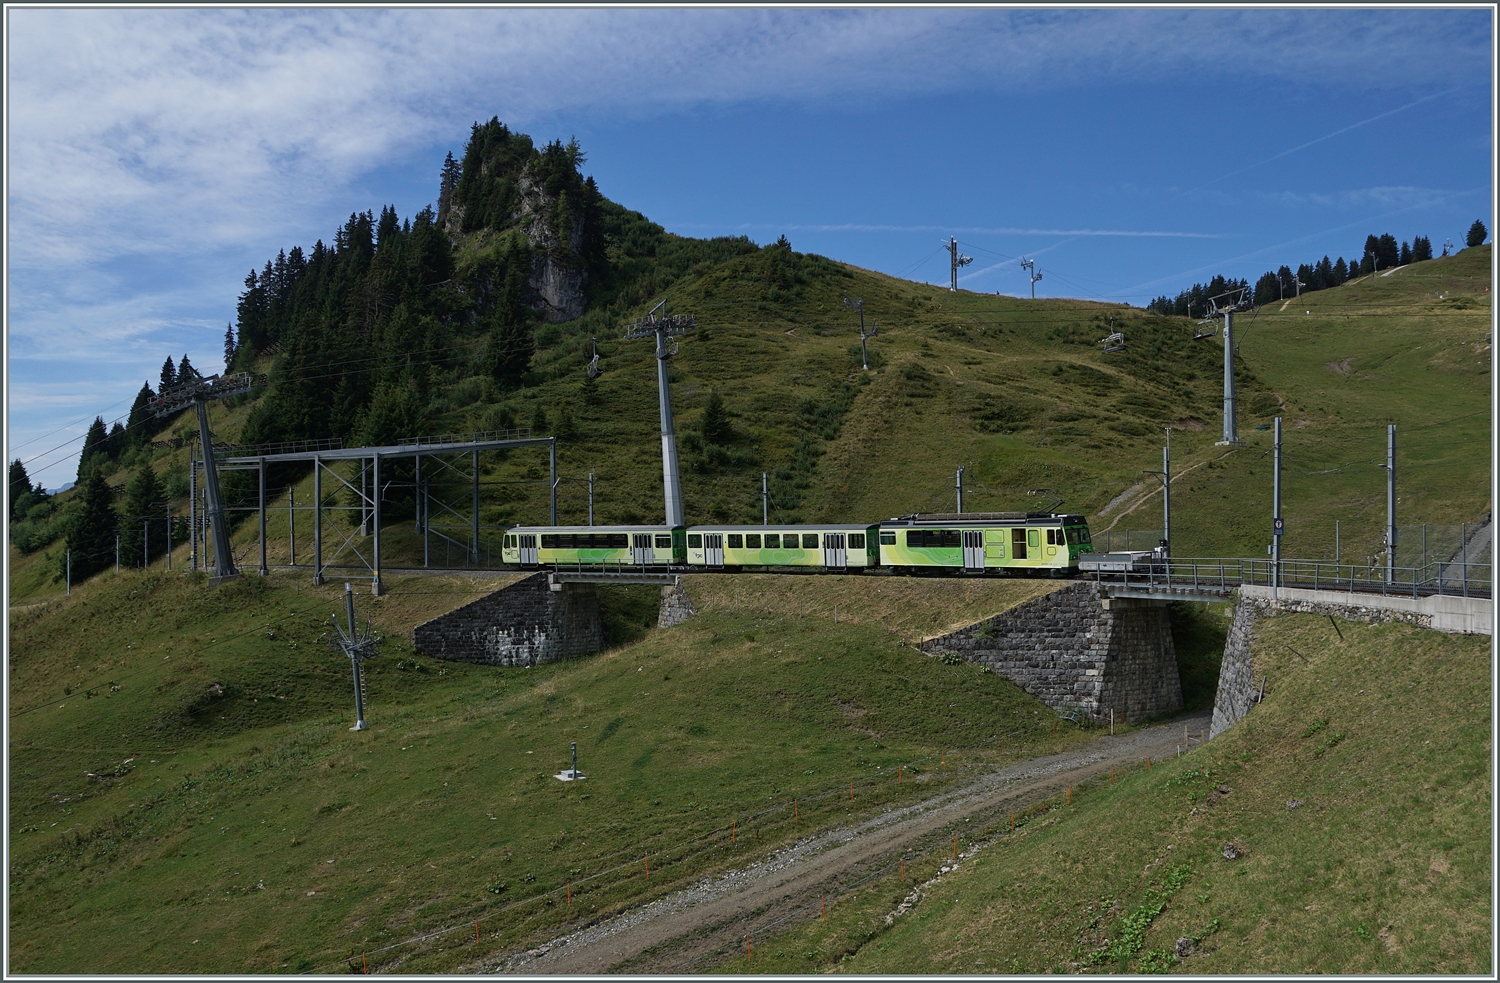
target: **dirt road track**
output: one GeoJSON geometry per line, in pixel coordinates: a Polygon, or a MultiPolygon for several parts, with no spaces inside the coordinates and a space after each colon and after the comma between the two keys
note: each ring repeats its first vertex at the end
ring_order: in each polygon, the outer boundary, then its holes
{"type": "Polygon", "coordinates": [[[1195,734],[1208,731],[1207,713],[1113,737],[1105,736],[1081,749],[1034,759],[983,775],[969,784],[915,804],[806,838],[746,867],[690,885],[663,898],[509,958],[462,967],[461,972],[582,975],[586,974],[684,972],[707,969],[714,953],[742,940],[748,932],[807,906],[886,865],[902,851],[934,844],[962,828],[977,829],[988,821],[1054,795],[1110,768],[1134,764],[1146,756],[1167,757],[1182,744],[1184,725],[1195,734]]]}

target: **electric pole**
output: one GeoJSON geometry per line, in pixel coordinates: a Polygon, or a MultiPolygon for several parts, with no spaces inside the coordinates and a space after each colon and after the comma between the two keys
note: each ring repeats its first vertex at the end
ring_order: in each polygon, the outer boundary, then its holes
{"type": "Polygon", "coordinates": [[[1023,257],[1020,264],[1023,270],[1027,270],[1031,285],[1031,299],[1035,300],[1035,283],[1043,279],[1043,274],[1035,270],[1035,265],[1034,261],[1023,257]]]}
{"type": "Polygon", "coordinates": [[[1167,443],[1163,449],[1163,466],[1161,472],[1151,471],[1142,472],[1155,476],[1163,483],[1163,537],[1161,541],[1161,552],[1164,560],[1170,558],[1171,529],[1170,518],[1170,427],[1166,427],[1167,443]]]}
{"type": "Polygon", "coordinates": [[[763,471],[762,478],[763,518],[763,526],[768,526],[769,505],[768,486],[768,473],[763,471]]]}
{"type": "Polygon", "coordinates": [[[1396,425],[1392,424],[1388,426],[1387,457],[1387,512],[1386,551],[1387,583],[1393,579],[1395,564],[1395,555],[1398,537],[1396,507],[1396,425]]]}
{"type": "Polygon", "coordinates": [[[863,301],[859,298],[852,299],[846,296],[844,300],[844,307],[857,311],[860,321],[860,334],[862,358],[862,367],[864,371],[869,371],[867,347],[866,343],[868,338],[876,336],[878,332],[878,322],[872,322],[872,329],[867,334],[865,330],[863,313],[863,301]]]}
{"type": "Polygon", "coordinates": [[[228,377],[210,376],[190,380],[158,395],[153,402],[156,418],[166,417],[192,405],[196,409],[202,453],[203,469],[214,548],[215,574],[209,583],[215,583],[236,575],[226,518],[219,486],[206,405],[208,401],[248,392],[253,387],[250,373],[237,373],[228,377]]]}
{"type": "Polygon", "coordinates": [[[1273,531],[1271,583],[1273,600],[1275,600],[1280,582],[1280,568],[1281,552],[1284,529],[1284,518],[1282,514],[1282,417],[1277,416],[1274,421],[1273,442],[1273,531]]]}
{"type": "Polygon", "coordinates": [[[959,466],[956,473],[956,511],[959,515],[963,513],[963,488],[962,479],[965,468],[964,466],[959,466]]]}
{"type": "Polygon", "coordinates": [[[950,236],[944,245],[950,254],[950,292],[956,292],[958,288],[958,270],[963,267],[973,263],[972,257],[961,255],[958,249],[956,238],[950,236]]]}
{"type": "Polygon", "coordinates": [[[689,329],[695,327],[695,319],[690,315],[666,315],[664,299],[650,311],[646,318],[635,321],[625,334],[625,339],[656,338],[656,351],[663,464],[666,524],[673,528],[684,525],[684,518],[674,425],[670,403],[668,361],[678,350],[675,343],[669,345],[668,337],[685,335],[689,329]],[[657,318],[657,310],[664,312],[657,318]]]}

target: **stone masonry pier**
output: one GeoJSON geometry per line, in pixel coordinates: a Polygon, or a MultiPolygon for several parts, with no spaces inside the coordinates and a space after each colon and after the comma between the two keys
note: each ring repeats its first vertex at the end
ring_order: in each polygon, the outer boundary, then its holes
{"type": "Polygon", "coordinates": [[[1184,706],[1165,601],[1109,598],[1096,583],[1081,582],[1027,602],[959,630],[921,643],[922,650],[930,654],[952,653],[1001,674],[1050,707],[1063,712],[1081,712],[1096,721],[1108,721],[1111,712],[1130,723],[1178,711],[1184,706]]]}
{"type": "Polygon", "coordinates": [[[414,641],[417,652],[444,660],[514,667],[532,666],[592,654],[603,648],[604,637],[595,587],[589,584],[549,584],[548,574],[540,572],[414,628],[414,641]]]}

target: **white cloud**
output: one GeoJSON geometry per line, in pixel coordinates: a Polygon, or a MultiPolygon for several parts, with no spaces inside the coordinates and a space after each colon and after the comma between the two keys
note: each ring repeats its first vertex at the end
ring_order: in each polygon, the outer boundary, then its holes
{"type": "MultiPolygon", "coordinates": [[[[224,272],[248,251],[262,259],[277,244],[329,234],[327,215],[363,175],[444,142],[460,149],[470,121],[495,115],[522,128],[566,114],[645,117],[673,110],[767,100],[827,106],[919,92],[1073,87],[1117,79],[1191,78],[1205,73],[1365,87],[1416,86],[1489,68],[1489,21],[1485,11],[786,9],[73,9],[7,8],[8,327],[15,350],[55,356],[115,346],[198,324],[215,332],[214,318],[183,311],[223,310],[233,303],[224,272]],[[143,261],[180,269],[185,282],[166,289],[119,272],[143,261]]],[[[1196,233],[1017,229],[1023,234],[1192,235],[1196,233]]]]}

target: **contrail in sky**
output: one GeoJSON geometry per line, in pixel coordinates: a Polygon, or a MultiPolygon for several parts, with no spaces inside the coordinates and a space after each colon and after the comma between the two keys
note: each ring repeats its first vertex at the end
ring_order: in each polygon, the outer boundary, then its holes
{"type": "Polygon", "coordinates": [[[1413,107],[1460,90],[1464,86],[1460,86],[1425,97],[1391,110],[1347,126],[1293,148],[1283,151],[1265,159],[1219,176],[1194,189],[1196,191],[1236,175],[1279,159],[1357,128],[1396,114],[1413,107]]]}

